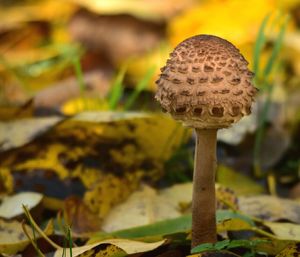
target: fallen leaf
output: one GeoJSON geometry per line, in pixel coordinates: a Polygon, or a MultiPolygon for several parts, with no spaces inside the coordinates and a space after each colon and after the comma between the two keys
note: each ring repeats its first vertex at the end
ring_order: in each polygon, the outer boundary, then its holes
{"type": "Polygon", "coordinates": [[[85,48],[97,53],[103,55],[103,58],[107,59],[115,65],[119,65],[123,62],[125,62],[133,56],[138,56],[157,46],[161,40],[163,35],[163,28],[161,24],[153,23],[138,19],[132,16],[124,15],[102,15],[98,15],[85,9],[77,12],[72,18],[69,23],[69,30],[72,38],[82,44],[85,48]],[[111,33],[112,30],[116,33],[111,33]]]}
{"type": "MultiPolygon", "coordinates": [[[[27,134],[22,134],[24,130],[15,128],[15,132],[21,134],[27,144],[12,151],[4,151],[0,158],[0,166],[9,170],[18,182],[18,190],[32,190],[36,188],[45,195],[62,199],[68,196],[78,188],[79,192],[84,195],[84,202],[92,212],[97,214],[100,219],[104,218],[113,206],[125,200],[131,192],[137,189],[142,180],[155,181],[163,176],[163,164],[183,141],[184,129],[170,118],[164,115],[155,115],[143,113],[109,112],[88,112],[79,114],[71,118],[61,121],[44,134],[40,134],[33,142],[29,143],[30,139],[27,134]],[[31,183],[27,183],[29,176],[31,183]]],[[[36,123],[32,119],[32,127],[36,123]]],[[[11,146],[14,142],[8,142],[11,146]]]]}
{"type": "Polygon", "coordinates": [[[201,2],[193,8],[187,10],[180,15],[176,16],[169,24],[168,30],[170,39],[173,44],[175,44],[190,36],[200,34],[210,34],[212,33],[228,40],[241,48],[243,45],[242,53],[246,54],[247,60],[252,60],[252,48],[246,46],[254,42],[259,28],[264,17],[275,9],[275,4],[271,1],[250,0],[243,2],[232,0],[224,2],[219,0],[215,0],[213,1],[201,2]],[[216,18],[210,18],[213,13],[216,18]],[[250,50],[245,51],[246,47],[250,50]],[[255,10],[252,6],[256,6],[255,10]],[[231,19],[234,15],[235,19],[231,19]]]}
{"type": "Polygon", "coordinates": [[[84,202],[79,198],[74,196],[72,196],[65,199],[64,204],[64,216],[65,220],[70,226],[72,230],[72,235],[78,237],[82,236],[83,237],[87,235],[89,233],[95,232],[100,230],[101,226],[100,225],[101,220],[99,218],[96,214],[91,212],[84,202]]]}
{"type": "MultiPolygon", "coordinates": [[[[105,233],[101,232],[97,233],[90,238],[89,243],[93,243],[100,240],[107,238],[115,237],[133,239],[151,240],[149,241],[161,239],[165,237],[169,238],[177,235],[181,235],[181,240],[185,239],[186,240],[189,233],[190,233],[192,220],[191,214],[183,215],[177,218],[169,219],[151,224],[112,232],[110,233],[105,233]]],[[[226,229],[235,231],[247,229],[254,226],[253,221],[248,217],[244,215],[227,210],[218,210],[216,216],[218,227],[220,224],[220,232],[226,231],[226,229]],[[230,220],[232,220],[233,227],[229,228],[230,220]]]]}
{"type": "MultiPolygon", "coordinates": [[[[182,206],[190,206],[192,197],[192,183],[183,183],[185,184],[180,184],[158,191],[148,186],[144,186],[138,191],[132,193],[126,201],[116,206],[108,213],[103,222],[102,229],[106,232],[111,232],[139,226],[151,224],[163,220],[176,218],[182,216],[182,206]]],[[[217,193],[218,206],[224,208],[229,206],[237,209],[237,199],[229,190],[217,185],[216,191],[217,193]]],[[[227,222],[231,224],[231,220],[227,220],[226,224],[222,224],[222,230],[228,230],[227,222]]],[[[242,226],[242,224],[237,224],[236,227],[242,226]]]]}
{"type": "Polygon", "coordinates": [[[22,206],[25,205],[29,210],[33,208],[38,205],[41,201],[43,197],[43,195],[35,192],[22,192],[24,193],[19,193],[12,196],[5,197],[0,205],[0,217],[7,219],[10,219],[20,215],[23,214],[23,210],[22,206]]]}
{"type": "Polygon", "coordinates": [[[276,257],[288,257],[292,256],[295,257],[300,255],[300,243],[293,243],[288,246],[278,254],[277,253],[276,257]]]}
{"type": "Polygon", "coordinates": [[[290,223],[282,222],[264,222],[263,224],[269,228],[280,240],[287,240],[300,241],[300,225],[290,223]]]}
{"type": "Polygon", "coordinates": [[[292,240],[282,240],[273,238],[269,238],[267,243],[263,243],[259,245],[258,244],[256,251],[259,252],[264,252],[268,254],[273,256],[278,254],[291,244],[292,246],[295,242],[292,240]]]}
{"type": "Polygon", "coordinates": [[[239,197],[239,206],[241,211],[251,216],[254,216],[264,220],[270,221],[289,220],[292,222],[299,223],[300,225],[300,203],[292,200],[279,198],[274,196],[264,195],[259,196],[239,197]]]}
{"type": "Polygon", "coordinates": [[[67,103],[73,99],[78,99],[79,96],[87,97],[96,96],[100,104],[100,98],[104,98],[108,91],[111,77],[108,73],[101,70],[95,70],[97,71],[86,72],[83,78],[83,82],[85,86],[84,92],[80,92],[80,86],[78,85],[78,81],[75,77],[71,77],[60,81],[60,82],[50,85],[46,88],[36,93],[33,99],[33,102],[35,109],[46,108],[58,109],[62,107],[63,113],[70,115],[76,113],[69,111],[70,107],[66,107],[67,103]],[[64,110],[67,109],[68,111],[64,110]]]}
{"type": "Polygon", "coordinates": [[[1,197],[2,195],[4,196],[13,192],[14,186],[14,180],[12,175],[9,169],[7,168],[1,168],[0,166],[0,193],[1,197]]]}
{"type": "MultiPolygon", "coordinates": [[[[124,239],[109,239],[111,240],[107,240],[92,244],[79,247],[76,247],[72,248],[72,256],[77,257],[75,256],[79,256],[87,251],[88,251],[101,245],[112,245],[117,247],[123,251],[126,255],[129,254],[141,253],[150,251],[155,249],[163,245],[166,241],[164,240],[158,242],[152,243],[147,243],[136,241],[124,239]]],[[[54,255],[54,257],[61,257],[63,253],[63,249],[59,250],[57,250],[54,255]]],[[[69,249],[66,249],[66,257],[70,256],[69,249]]],[[[114,255],[111,255],[108,251],[108,256],[112,257],[114,255]]],[[[114,249],[113,252],[115,251],[114,249]]]]}
{"type": "Polygon", "coordinates": [[[14,148],[20,147],[29,142],[41,134],[47,131],[63,119],[56,117],[50,117],[48,118],[23,119],[6,122],[0,122],[0,151],[5,151],[14,148]]]}
{"type": "MultiPolygon", "coordinates": [[[[15,254],[20,251],[24,250],[30,243],[29,239],[28,239],[23,230],[22,225],[20,222],[14,221],[5,221],[0,219],[0,224],[1,228],[0,233],[0,253],[7,254],[15,254]]],[[[52,221],[49,221],[44,231],[45,235],[49,235],[53,233],[53,225],[52,221]]],[[[31,227],[27,225],[25,225],[26,229],[29,234],[32,239],[33,235],[31,227]]]]}
{"type": "Polygon", "coordinates": [[[257,108],[255,104],[254,104],[252,108],[252,114],[242,118],[239,122],[234,124],[229,128],[219,130],[217,136],[218,140],[231,145],[237,145],[241,143],[244,138],[247,134],[248,133],[253,133],[257,127],[257,108]]]}
{"type": "Polygon", "coordinates": [[[172,204],[167,197],[161,196],[153,189],[149,187],[145,186],[141,190],[134,193],[127,199],[127,201],[115,207],[107,216],[104,220],[103,223],[102,229],[107,232],[111,232],[124,229],[145,225],[149,224],[166,219],[178,217],[182,214],[179,211],[177,206],[172,204]]]}
{"type": "Polygon", "coordinates": [[[73,115],[79,113],[83,111],[102,111],[109,110],[109,107],[108,102],[103,99],[99,98],[93,98],[82,97],[78,98],[75,98],[65,102],[61,108],[61,112],[66,115],[73,115]]]}
{"type": "Polygon", "coordinates": [[[238,213],[230,211],[224,210],[218,210],[217,213],[217,231],[220,233],[226,231],[236,231],[247,230],[251,230],[251,228],[255,226],[254,222],[248,216],[238,213]]]}
{"type": "Polygon", "coordinates": [[[189,257],[213,257],[218,256],[235,257],[241,257],[241,255],[238,255],[234,253],[227,251],[216,251],[218,252],[213,251],[209,251],[207,252],[191,255],[186,256],[189,257]]]}
{"type": "Polygon", "coordinates": [[[217,182],[224,186],[229,188],[233,190],[238,195],[250,195],[259,194],[264,192],[264,188],[263,187],[244,175],[225,166],[221,165],[219,165],[217,169],[217,182]]]}

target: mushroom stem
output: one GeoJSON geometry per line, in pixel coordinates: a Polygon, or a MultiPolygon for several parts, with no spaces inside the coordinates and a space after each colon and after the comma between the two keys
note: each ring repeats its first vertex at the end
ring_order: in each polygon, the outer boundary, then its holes
{"type": "Polygon", "coordinates": [[[192,248],[202,243],[214,243],[217,241],[216,224],[216,209],[215,186],[216,153],[216,145],[217,129],[195,129],[197,140],[196,138],[195,160],[193,184],[192,214],[192,248]]]}

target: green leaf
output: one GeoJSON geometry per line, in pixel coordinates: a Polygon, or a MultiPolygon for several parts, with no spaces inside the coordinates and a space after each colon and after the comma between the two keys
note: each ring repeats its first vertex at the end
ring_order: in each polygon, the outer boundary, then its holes
{"type": "Polygon", "coordinates": [[[117,231],[110,234],[116,237],[127,238],[135,238],[161,235],[162,236],[181,232],[185,232],[191,229],[191,215],[185,215],[178,218],[172,219],[167,220],[148,225],[124,230],[117,231]]]}
{"type": "Polygon", "coordinates": [[[213,250],[225,250],[242,247],[248,249],[254,250],[257,245],[268,242],[267,240],[256,239],[254,240],[227,240],[220,241],[214,244],[208,243],[202,244],[192,249],[191,253],[200,253],[204,251],[213,250]]]}
{"type": "MultiPolygon", "coordinates": [[[[191,226],[192,220],[190,213],[189,215],[185,215],[178,218],[161,221],[153,224],[131,228],[129,229],[121,230],[110,233],[105,233],[101,232],[94,235],[88,243],[91,243],[108,238],[114,237],[131,239],[138,238],[163,237],[169,235],[173,235],[179,233],[187,233],[191,230],[191,226]]],[[[238,213],[228,210],[218,210],[216,216],[217,224],[225,220],[232,219],[240,219],[247,222],[252,226],[255,226],[254,222],[248,217],[238,213]]]]}

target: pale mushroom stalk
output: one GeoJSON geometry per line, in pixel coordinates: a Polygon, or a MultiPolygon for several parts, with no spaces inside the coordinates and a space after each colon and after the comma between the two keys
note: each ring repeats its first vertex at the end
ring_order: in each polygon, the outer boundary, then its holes
{"type": "Polygon", "coordinates": [[[248,63],[235,46],[226,40],[212,35],[198,35],[182,41],[169,56],[166,66],[162,68],[160,77],[157,82],[158,88],[155,98],[159,101],[164,111],[170,113],[173,118],[182,122],[185,126],[195,129],[197,135],[194,172],[192,210],[192,248],[202,243],[213,243],[217,241],[216,228],[216,210],[215,189],[214,185],[216,165],[216,140],[217,130],[230,127],[234,123],[238,122],[242,117],[251,113],[251,106],[257,91],[252,82],[253,74],[248,68],[248,63]]]}
{"type": "Polygon", "coordinates": [[[201,129],[195,129],[196,135],[196,142],[194,167],[193,182],[192,211],[192,248],[202,243],[214,243],[217,241],[216,226],[216,208],[215,185],[216,155],[216,141],[217,129],[209,129],[205,130],[201,129]]]}

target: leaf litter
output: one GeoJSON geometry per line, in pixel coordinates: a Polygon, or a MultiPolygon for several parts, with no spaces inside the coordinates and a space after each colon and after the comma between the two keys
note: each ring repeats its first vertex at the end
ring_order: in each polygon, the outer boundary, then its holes
{"type": "Polygon", "coordinates": [[[0,100],[0,195],[1,199],[0,212],[0,252],[4,255],[30,256],[30,244],[46,254],[58,256],[186,256],[190,254],[191,224],[191,183],[181,183],[183,178],[191,179],[191,166],[175,167],[186,172],[170,181],[165,173],[170,173],[165,163],[174,155],[178,163],[189,163],[191,151],[176,155],[180,149],[189,148],[191,132],[182,128],[165,116],[155,114],[152,97],[159,68],[174,45],[181,39],[199,32],[218,34],[237,44],[257,73],[256,83],[261,90],[255,114],[230,130],[219,133],[219,154],[224,156],[218,170],[216,190],[217,198],[217,217],[219,241],[214,245],[202,245],[195,249],[192,256],[299,256],[299,201],[280,198],[293,193],[294,198],[300,197],[290,189],[296,187],[299,179],[299,148],[298,144],[299,118],[298,83],[299,61],[297,1],[264,2],[249,0],[242,4],[235,1],[224,2],[217,0],[205,3],[194,1],[165,2],[127,1],[70,1],[62,2],[43,0],[35,2],[23,0],[21,5],[4,1],[0,5],[2,21],[0,28],[0,71],[1,77],[0,100]],[[39,235],[32,220],[26,225],[20,221],[25,217],[20,207],[26,204],[34,220],[45,230],[39,235]],[[253,143],[255,139],[259,147],[255,153],[261,169],[261,177],[253,173],[253,143]],[[285,26],[286,16],[273,11],[278,8],[290,12],[289,26],[285,26]],[[268,102],[266,98],[270,100],[268,113],[263,117],[262,113],[268,102]],[[265,132],[259,141],[258,131],[265,132]],[[270,96],[265,84],[272,88],[270,96]],[[46,241],[52,248],[43,244],[42,240],[46,241]],[[232,21],[231,11],[237,19],[232,21]],[[114,74],[117,86],[113,86],[114,74]],[[252,48],[256,49],[252,59],[252,48]],[[269,190],[273,195],[265,195],[269,190]],[[53,228],[51,218],[55,220],[53,228]]]}

